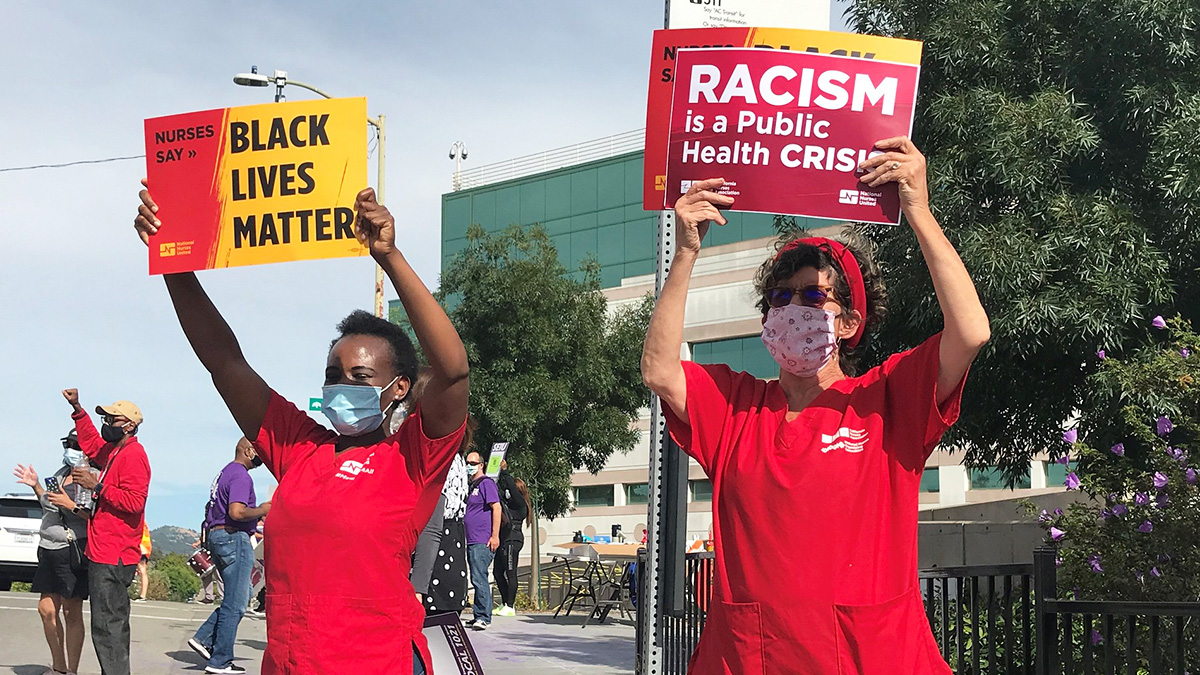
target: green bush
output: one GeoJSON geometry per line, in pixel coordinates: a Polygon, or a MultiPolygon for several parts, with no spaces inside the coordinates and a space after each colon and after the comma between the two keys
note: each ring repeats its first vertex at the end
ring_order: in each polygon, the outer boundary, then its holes
{"type": "Polygon", "coordinates": [[[530,595],[524,591],[518,591],[515,596],[514,603],[514,608],[519,611],[524,612],[534,611],[535,609],[530,595]]]}
{"type": "MultiPolygon", "coordinates": [[[[195,595],[201,587],[200,580],[187,564],[186,558],[179,554],[174,553],[150,559],[148,572],[149,584],[146,595],[147,599],[183,602],[195,595]]],[[[135,581],[129,588],[130,598],[137,597],[139,592],[138,586],[140,582],[135,574],[135,581]]]]}
{"type": "MultiPolygon", "coordinates": [[[[1200,486],[1200,338],[1181,317],[1168,322],[1155,318],[1146,345],[1124,356],[1098,353],[1085,408],[1076,427],[1064,436],[1069,456],[1079,467],[1066,478],[1068,488],[1082,491],[1092,499],[1052,513],[1040,512],[1039,519],[1058,552],[1058,597],[1085,600],[1156,601],[1197,601],[1200,597],[1200,486]]],[[[1078,629],[1078,639],[1121,654],[1125,648],[1124,623],[1119,621],[1109,638],[1109,626],[1094,625],[1086,637],[1078,629]]],[[[1149,654],[1150,629],[1144,620],[1138,623],[1136,661],[1143,666],[1157,657],[1149,654]]],[[[1164,630],[1157,658],[1171,660],[1181,647],[1171,630],[1164,630]]],[[[1200,643],[1200,626],[1187,622],[1183,644],[1189,653],[1200,643]]]]}
{"type": "Polygon", "coordinates": [[[16,592],[32,592],[31,583],[25,582],[13,582],[11,585],[11,591],[16,592]]]}
{"type": "Polygon", "coordinates": [[[1067,475],[1067,488],[1082,490],[1092,501],[1072,505],[1067,512],[1040,513],[1040,521],[1059,550],[1059,595],[1073,594],[1082,599],[1165,601],[1196,601],[1200,596],[1200,491],[1197,487],[1200,455],[1200,338],[1184,320],[1177,318],[1151,331],[1150,344],[1124,357],[1103,354],[1092,376],[1088,408],[1082,413],[1075,438],[1068,432],[1070,458],[1077,462],[1077,471],[1067,475]]]}

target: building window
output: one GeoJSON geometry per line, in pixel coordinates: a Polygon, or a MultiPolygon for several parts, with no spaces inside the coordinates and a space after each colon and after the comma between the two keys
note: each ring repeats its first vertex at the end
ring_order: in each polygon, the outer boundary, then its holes
{"type": "Polygon", "coordinates": [[[711,481],[707,479],[702,480],[695,480],[689,481],[689,490],[691,497],[691,501],[696,502],[711,502],[713,493],[711,481]]]}
{"type": "Polygon", "coordinates": [[[758,378],[769,379],[777,378],[780,372],[779,367],[764,347],[760,337],[756,336],[742,337],[691,344],[692,358],[698,364],[720,364],[727,365],[735,372],[744,371],[758,378]]]}
{"type": "Polygon", "coordinates": [[[624,487],[626,502],[627,505],[639,505],[648,504],[649,488],[648,483],[639,483],[637,484],[625,484],[624,487]]]}
{"type": "Polygon", "coordinates": [[[1057,487],[1064,486],[1068,474],[1075,471],[1077,463],[1072,461],[1065,466],[1055,462],[1045,464],[1046,478],[1046,483],[1047,487],[1057,487]]]}
{"type": "Polygon", "coordinates": [[[940,493],[940,473],[938,467],[934,467],[926,467],[922,475],[919,490],[926,493],[940,493]]]}
{"type": "MultiPolygon", "coordinates": [[[[969,469],[969,480],[971,489],[1007,489],[1008,486],[1002,471],[994,466],[986,469],[969,469]]],[[[1012,488],[1019,489],[1029,489],[1031,485],[1031,478],[1028,469],[1012,488]]]]}
{"type": "Polygon", "coordinates": [[[614,485],[577,486],[573,488],[574,502],[574,507],[601,507],[606,506],[610,507],[614,505],[614,485]]]}

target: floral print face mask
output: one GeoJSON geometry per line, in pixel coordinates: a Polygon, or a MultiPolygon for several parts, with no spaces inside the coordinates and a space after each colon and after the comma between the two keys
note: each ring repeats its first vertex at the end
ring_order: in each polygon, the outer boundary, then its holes
{"type": "Polygon", "coordinates": [[[827,310],[793,304],[769,309],[761,339],[772,356],[781,368],[799,377],[813,377],[829,362],[836,349],[834,322],[837,313],[827,310]]]}

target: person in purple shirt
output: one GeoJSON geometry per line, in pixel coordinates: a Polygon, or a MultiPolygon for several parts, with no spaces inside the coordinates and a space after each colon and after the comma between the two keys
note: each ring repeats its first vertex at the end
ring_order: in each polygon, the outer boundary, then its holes
{"type": "Polygon", "coordinates": [[[470,481],[464,521],[468,548],[468,559],[472,584],[475,590],[473,606],[473,619],[466,624],[477,630],[484,630],[490,625],[492,609],[491,587],[489,581],[489,570],[492,565],[495,551],[498,547],[501,521],[501,508],[498,487],[494,481],[485,475],[481,453],[472,451],[466,457],[470,481]]]}
{"type": "Polygon", "coordinates": [[[234,460],[224,467],[213,482],[206,510],[202,539],[224,581],[224,596],[221,605],[213,611],[188,642],[189,646],[207,661],[205,672],[212,674],[245,673],[245,669],[233,663],[233,649],[238,625],[247,608],[251,587],[250,581],[255,552],[250,539],[256,531],[257,522],[270,511],[270,501],[257,506],[253,482],[248,471],[262,464],[251,442],[243,436],[237,443],[234,460]]]}

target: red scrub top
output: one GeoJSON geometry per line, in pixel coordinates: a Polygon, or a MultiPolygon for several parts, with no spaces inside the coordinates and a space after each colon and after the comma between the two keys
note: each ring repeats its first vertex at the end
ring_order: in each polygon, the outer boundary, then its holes
{"type": "Polygon", "coordinates": [[[712,481],[716,564],[713,598],[704,632],[689,667],[691,675],[790,673],[801,675],[949,675],[926,618],[917,581],[917,525],[919,486],[924,464],[946,429],[958,418],[962,382],[939,408],[935,395],[939,363],[940,333],[914,349],[894,356],[862,376],[835,382],[788,423],[786,396],[777,381],[760,380],[722,365],[684,364],[687,383],[687,421],[666,410],[667,425],[675,441],[702,466],[712,481]]]}
{"type": "Polygon", "coordinates": [[[431,671],[428,644],[421,633],[425,615],[409,579],[411,557],[419,534],[435,508],[450,463],[459,446],[466,425],[440,440],[424,436],[419,405],[396,434],[377,444],[334,453],[337,436],[274,392],[255,444],[258,455],[279,482],[265,526],[267,585],[267,646],[262,669],[263,675],[335,675],[341,673],[412,673],[414,643],[431,671]]]}

